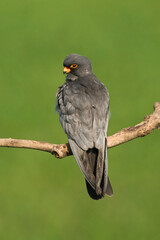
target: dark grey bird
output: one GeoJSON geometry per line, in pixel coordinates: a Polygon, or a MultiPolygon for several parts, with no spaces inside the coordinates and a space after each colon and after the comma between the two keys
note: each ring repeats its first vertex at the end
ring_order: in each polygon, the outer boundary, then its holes
{"type": "Polygon", "coordinates": [[[56,108],[59,113],[60,122],[66,134],[67,134],[69,143],[74,156],[80,169],[85,177],[87,189],[90,197],[97,200],[103,198],[105,194],[112,196],[113,192],[108,176],[108,166],[107,143],[106,137],[109,115],[109,95],[107,90],[103,84],[96,77],[93,73],[92,70],[91,64],[88,58],[75,54],[71,54],[65,58],[64,63],[63,61],[64,68],[63,72],[66,73],[66,81],[63,85],[59,87],[57,94],[57,104],[56,108]]]}

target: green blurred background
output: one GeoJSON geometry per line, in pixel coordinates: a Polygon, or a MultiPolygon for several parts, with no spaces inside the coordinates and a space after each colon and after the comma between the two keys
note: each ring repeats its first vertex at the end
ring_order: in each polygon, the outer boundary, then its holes
{"type": "MultiPolygon", "coordinates": [[[[0,2],[0,138],[9,137],[23,139],[31,139],[56,143],[66,143],[67,139],[59,123],[58,116],[55,112],[55,97],[57,89],[64,81],[62,62],[67,54],[76,53],[86,56],[91,60],[95,74],[108,88],[110,95],[110,103],[111,115],[108,132],[109,136],[124,127],[131,126],[141,121],[145,115],[150,114],[155,101],[160,101],[160,7],[160,1],[136,0],[107,0],[91,1],[25,0],[6,0],[0,2]]],[[[109,174],[114,190],[114,197],[98,201],[91,200],[87,194],[83,177],[73,157],[59,160],[44,152],[29,150],[0,148],[0,240],[16,240],[85,239],[101,240],[142,239],[160,239],[160,209],[159,205],[160,201],[160,136],[159,132],[155,131],[147,137],[138,139],[109,150],[109,174]]]]}

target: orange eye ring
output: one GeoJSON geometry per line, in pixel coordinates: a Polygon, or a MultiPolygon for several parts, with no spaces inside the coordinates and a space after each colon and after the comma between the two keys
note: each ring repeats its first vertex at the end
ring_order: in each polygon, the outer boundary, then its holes
{"type": "Polygon", "coordinates": [[[72,68],[77,68],[79,66],[77,64],[73,64],[69,67],[72,68]]]}

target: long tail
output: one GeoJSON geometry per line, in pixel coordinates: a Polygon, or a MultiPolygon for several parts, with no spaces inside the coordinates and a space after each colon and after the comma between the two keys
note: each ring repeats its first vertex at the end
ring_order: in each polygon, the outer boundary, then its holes
{"type": "MultiPolygon", "coordinates": [[[[94,148],[93,149],[89,149],[87,152],[87,156],[90,166],[91,169],[95,177],[96,180],[97,161],[98,155],[98,149],[94,148]]],[[[97,194],[96,191],[96,187],[94,188],[90,185],[88,181],[85,178],[86,184],[86,185],[88,193],[92,199],[97,200],[98,200],[104,197],[103,196],[102,187],[101,190],[101,194],[97,194]]],[[[95,184],[96,186],[96,183],[95,184]]]]}
{"type": "Polygon", "coordinates": [[[95,148],[90,149],[86,151],[85,151],[78,147],[76,143],[73,140],[69,139],[69,143],[73,153],[78,165],[80,168],[84,176],[86,181],[87,191],[91,198],[97,200],[103,198],[106,193],[110,196],[114,195],[113,194],[113,192],[108,176],[108,162],[107,149],[105,146],[105,153],[103,158],[101,158],[102,154],[103,153],[99,150],[95,148]]]}

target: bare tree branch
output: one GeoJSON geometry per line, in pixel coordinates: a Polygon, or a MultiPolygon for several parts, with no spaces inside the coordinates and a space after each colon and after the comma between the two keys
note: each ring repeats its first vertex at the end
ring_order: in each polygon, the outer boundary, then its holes
{"type": "MultiPolygon", "coordinates": [[[[138,137],[143,137],[149,134],[155,129],[159,128],[160,126],[160,102],[156,102],[154,105],[154,112],[150,115],[146,116],[142,122],[134,126],[125,128],[121,130],[113,135],[107,137],[107,144],[108,148],[110,148],[121,144],[129,141],[138,137]]],[[[58,158],[63,158],[72,154],[69,144],[53,144],[45,142],[36,141],[30,140],[26,140],[7,138],[2,138],[4,139],[0,139],[0,147],[25,148],[39,150],[49,152],[58,158]]]]}

